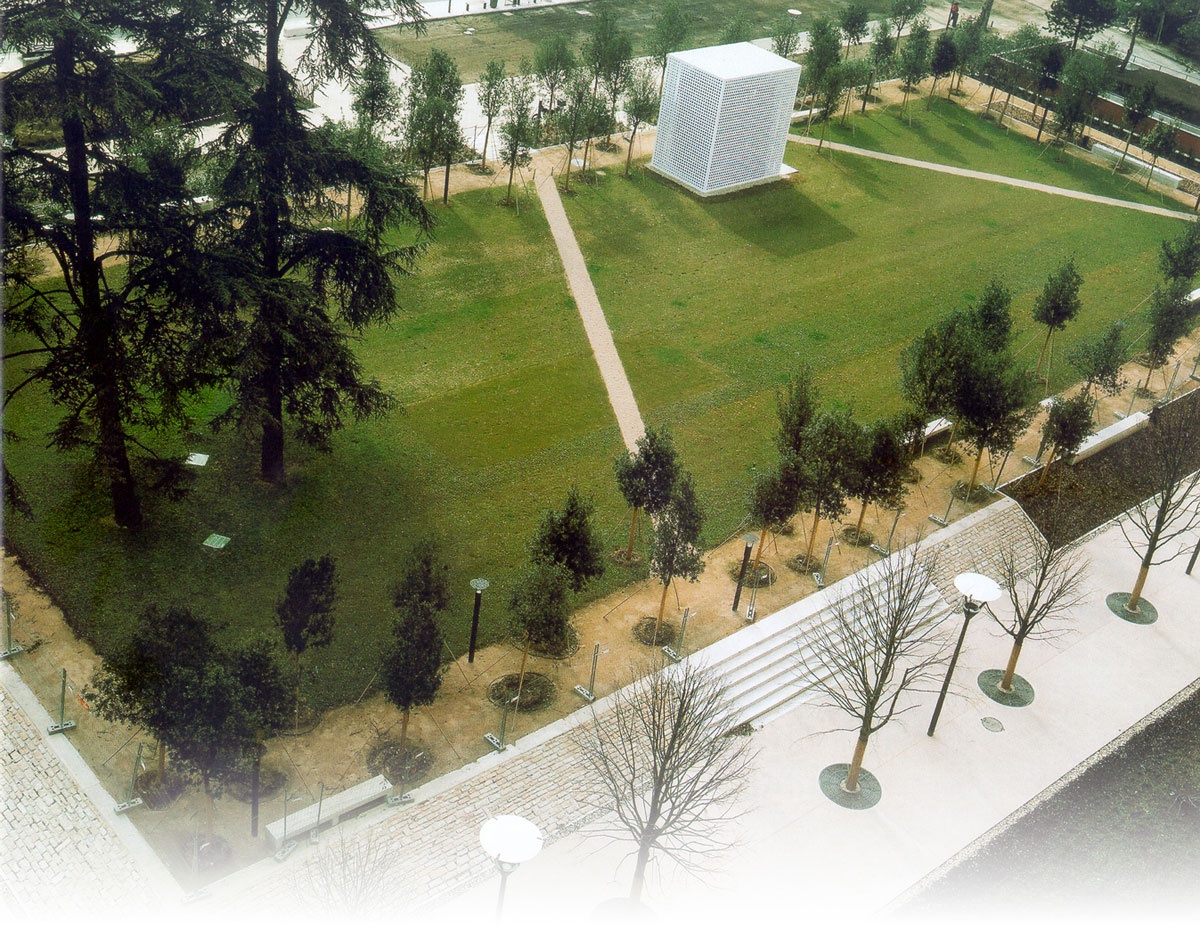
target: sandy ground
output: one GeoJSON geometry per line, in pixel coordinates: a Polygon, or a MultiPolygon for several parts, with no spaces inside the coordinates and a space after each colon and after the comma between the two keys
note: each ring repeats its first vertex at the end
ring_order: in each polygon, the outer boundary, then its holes
{"type": "MultiPolygon", "coordinates": [[[[43,591],[26,577],[11,554],[4,557],[4,587],[14,601],[13,639],[30,649],[11,661],[52,715],[59,707],[62,670],[67,671],[66,717],[78,723],[70,738],[117,800],[127,798],[139,744],[148,758],[149,740],[124,727],[102,721],[85,708],[77,694],[99,665],[97,655],[72,633],[43,591]]],[[[580,649],[568,660],[531,658],[528,669],[553,678],[558,694],[547,709],[521,713],[508,724],[508,736],[526,734],[580,707],[574,686],[589,683],[594,651],[598,658],[594,693],[604,695],[628,680],[631,669],[649,663],[658,653],[632,637],[633,625],[657,611],[662,588],[652,580],[617,592],[578,611],[571,621],[579,633],[580,649]]],[[[400,714],[374,692],[352,705],[329,712],[308,734],[271,739],[263,768],[288,775],[287,806],[293,811],[316,801],[323,785],[329,794],[369,778],[366,758],[373,745],[398,738],[400,714]]],[[[448,665],[436,703],[413,714],[409,735],[433,761],[428,777],[445,773],[492,751],[483,734],[500,732],[500,712],[486,698],[487,687],[498,677],[519,670],[520,649],[501,643],[479,651],[472,665],[462,656],[448,665]]],[[[219,867],[198,869],[191,863],[191,837],[204,823],[203,795],[191,790],[165,810],[134,809],[128,815],[185,886],[201,886],[217,874],[257,861],[269,852],[263,833],[250,835],[250,805],[227,794],[217,802],[215,830],[232,848],[232,858],[219,867]]],[[[706,556],[707,568],[697,584],[675,584],[668,595],[666,619],[678,623],[685,609],[690,613],[681,649],[687,654],[747,625],[744,613],[751,593],[743,593],[740,613],[730,611],[735,584],[728,570],[743,554],[742,529],[706,556]]],[[[990,500],[966,506],[949,495],[955,483],[968,478],[972,458],[965,451],[962,463],[947,466],[929,454],[918,462],[921,480],[911,488],[895,534],[900,541],[934,530],[929,515],[960,517],[990,500]]],[[[775,583],[756,594],[756,615],[764,616],[815,591],[814,578],[788,570],[783,561],[804,551],[812,518],[800,516],[794,533],[768,537],[762,557],[778,575],[775,583]]],[[[816,554],[830,553],[825,577],[831,581],[847,576],[877,557],[872,551],[842,543],[823,522],[817,533],[816,554]]],[[[1037,452],[1042,418],[1038,418],[1004,465],[1002,480],[1010,480],[1030,468],[1020,457],[1037,452]]],[[[1100,428],[1150,403],[1127,392],[1098,406],[1100,428]]],[[[1176,389],[1191,388],[1200,330],[1181,345],[1176,389]]],[[[507,177],[480,175],[460,168],[452,177],[452,192],[507,184],[507,177]]],[[[561,149],[537,153],[523,180],[532,182],[536,173],[560,172],[566,159],[561,149]]],[[[865,527],[886,542],[894,514],[867,510],[865,527]]],[[[281,817],[284,794],[278,790],[261,804],[262,824],[281,817]]],[[[604,171],[623,171],[624,146],[616,153],[598,155],[604,171]]],[[[1175,369],[1173,363],[1153,378],[1152,392],[1162,396],[1175,369]]],[[[987,95],[966,81],[964,102],[983,104],[987,95]]],[[[1126,367],[1132,385],[1145,380],[1146,368],[1133,363],[1126,367]]],[[[998,466],[985,463],[980,478],[993,484],[998,466]]],[[[639,135],[637,156],[648,153],[652,134],[639,135]]],[[[886,102],[900,93],[895,85],[881,92],[886,102]]],[[[431,190],[441,193],[436,175],[431,190]]]]}

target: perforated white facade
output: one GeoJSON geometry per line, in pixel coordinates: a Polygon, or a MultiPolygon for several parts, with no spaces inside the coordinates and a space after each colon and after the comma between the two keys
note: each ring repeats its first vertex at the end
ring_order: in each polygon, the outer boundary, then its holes
{"type": "Polygon", "coordinates": [[[792,171],[782,164],[800,73],[799,65],[750,43],[745,42],[672,53],[668,56],[656,142],[650,167],[701,196],[721,194],[777,179],[792,171]]]}

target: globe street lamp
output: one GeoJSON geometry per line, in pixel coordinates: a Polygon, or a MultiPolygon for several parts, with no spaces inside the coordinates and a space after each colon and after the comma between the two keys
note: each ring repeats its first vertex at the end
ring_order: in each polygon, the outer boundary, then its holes
{"type": "Polygon", "coordinates": [[[481,578],[471,579],[470,584],[475,592],[473,616],[470,633],[468,662],[473,664],[476,649],[482,593],[490,585],[488,580],[481,578]]]}
{"type": "Polygon", "coordinates": [[[1000,586],[990,578],[978,573],[963,573],[955,577],[954,582],[955,587],[964,597],[964,620],[927,733],[928,736],[933,736],[963,644],[969,623],[974,616],[992,600],[998,598],[1002,592],[1000,586]]]}
{"type": "Polygon", "coordinates": [[[500,873],[500,885],[496,911],[496,921],[500,919],[504,900],[507,878],[519,865],[531,859],[541,851],[543,844],[542,834],[536,825],[521,816],[509,814],[488,819],[482,826],[480,832],[480,844],[486,854],[492,859],[500,873]]]}

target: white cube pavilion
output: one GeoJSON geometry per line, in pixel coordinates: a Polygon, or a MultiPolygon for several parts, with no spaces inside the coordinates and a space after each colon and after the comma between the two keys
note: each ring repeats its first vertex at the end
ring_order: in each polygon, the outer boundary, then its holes
{"type": "Polygon", "coordinates": [[[741,42],[668,54],[657,135],[650,168],[701,196],[717,195],[779,179],[793,170],[782,164],[799,80],[800,66],[751,43],[741,42]]]}

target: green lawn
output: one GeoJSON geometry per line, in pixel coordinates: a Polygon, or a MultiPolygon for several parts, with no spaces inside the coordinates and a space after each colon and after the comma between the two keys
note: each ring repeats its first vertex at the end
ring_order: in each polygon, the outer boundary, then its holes
{"type": "MultiPolygon", "coordinates": [[[[1029,317],[1034,297],[1064,256],[1074,254],[1084,279],[1082,316],[1059,338],[1052,389],[1075,380],[1060,350],[1107,321],[1128,316],[1155,286],[1157,244],[1180,229],[1178,221],[849,156],[790,144],[786,160],[799,171],[788,181],[717,199],[700,200],[646,172],[628,180],[610,173],[598,187],[583,186],[567,206],[645,420],[676,425],[682,455],[694,470],[713,522],[726,529],[742,517],[752,468],[772,463],[775,389],[797,366],[812,366],[827,397],[850,403],[861,418],[871,418],[898,408],[898,352],[938,314],[977,296],[991,274],[1000,276],[1013,291],[1018,345],[1032,367],[1044,332],[1029,317]]],[[[991,132],[982,128],[975,142],[961,142],[958,156],[974,167],[991,166],[991,132]]],[[[1078,168],[1050,163],[1042,176],[1053,184],[1080,188],[1078,168]]],[[[1086,184],[1114,195],[1120,187],[1101,171],[1086,184]]],[[[1143,330],[1135,321],[1130,339],[1143,330]]],[[[1027,160],[1040,151],[1028,145],[1027,160]]]]}
{"type": "MultiPolygon", "coordinates": [[[[442,221],[418,276],[403,284],[405,311],[394,325],[375,329],[360,343],[363,366],[393,391],[408,411],[338,433],[328,455],[289,446],[289,482],[279,490],[257,481],[255,444],[232,433],[165,440],[167,452],[205,451],[213,458],[180,504],[148,497],[148,528],[134,535],[112,527],[108,503],[85,460],[50,453],[42,440],[54,416],[46,397],[25,392],[6,414],[6,427],[25,437],[5,454],[38,509],[35,522],[6,513],[5,533],[74,621],[102,650],[119,638],[146,604],[185,604],[243,631],[268,630],[290,566],[328,551],[337,558],[342,579],[339,630],[331,647],[313,652],[311,698],[322,707],[353,700],[370,684],[388,628],[390,586],[414,539],[432,533],[443,543],[456,598],[445,627],[452,651],[465,651],[474,575],[491,579],[482,621],[485,641],[501,637],[506,597],[540,513],[561,503],[572,482],[596,500],[598,526],[613,548],[623,541],[626,518],[610,465],[623,446],[536,200],[523,200],[521,214],[498,207],[496,191],[480,191],[434,207],[442,221]],[[232,537],[222,552],[200,546],[211,531],[232,537]]],[[[800,364],[813,367],[828,398],[850,401],[865,419],[897,408],[897,352],[938,313],[976,294],[994,272],[1013,288],[1023,351],[1033,358],[1040,335],[1027,316],[1034,296],[1063,255],[1074,251],[1085,280],[1083,318],[1069,329],[1064,344],[1135,307],[1154,285],[1157,243],[1178,230],[1178,222],[793,145],[787,160],[799,170],[790,181],[704,202],[644,172],[627,181],[615,171],[565,200],[647,424],[671,424],[707,511],[706,540],[714,544],[737,527],[754,466],[771,462],[775,388],[800,364]]],[[[989,146],[961,144],[968,165],[991,167],[989,146]]],[[[591,595],[621,587],[630,576],[610,569],[591,595]]],[[[21,375],[15,366],[4,375],[13,386],[21,375]]],[[[210,399],[200,414],[218,409],[221,399],[210,399]]],[[[1060,364],[1053,384],[1069,379],[1060,364]]]]}
{"type": "MultiPolygon", "coordinates": [[[[868,111],[864,114],[852,113],[845,123],[835,118],[826,130],[826,139],[874,151],[978,170],[1143,203],[1185,208],[1159,193],[1143,191],[1142,184],[1128,176],[1114,176],[1110,168],[1095,165],[1048,145],[1052,129],[1049,124],[1040,146],[1028,139],[945,99],[942,87],[929,109],[925,96],[911,98],[903,115],[897,106],[868,111]]],[[[814,139],[820,136],[819,124],[809,130],[814,139]]],[[[801,124],[794,127],[792,132],[804,133],[806,128],[801,124]]]]}
{"type": "MultiPolygon", "coordinates": [[[[592,0],[588,2],[548,6],[532,5],[528,0],[508,16],[502,12],[481,16],[474,15],[430,21],[426,35],[418,37],[411,30],[389,27],[375,32],[383,47],[395,58],[410,65],[419,60],[435,45],[453,58],[465,82],[475,82],[489,59],[503,59],[512,73],[524,58],[532,61],[536,44],[548,36],[563,34],[577,51],[587,35],[594,12],[603,7],[613,11],[633,41],[635,55],[649,55],[647,47],[657,5],[643,0],[592,0]],[[469,36],[465,32],[469,27],[476,30],[469,36]]],[[[739,11],[748,18],[754,37],[769,37],[774,20],[788,8],[778,0],[680,0],[680,5],[692,18],[692,30],[688,38],[688,48],[716,44],[724,28],[739,11]]],[[[805,30],[815,17],[836,15],[845,4],[840,0],[816,0],[802,6],[801,28],[805,30]]],[[[883,0],[868,0],[873,19],[880,17],[889,5],[883,0]]]]}

